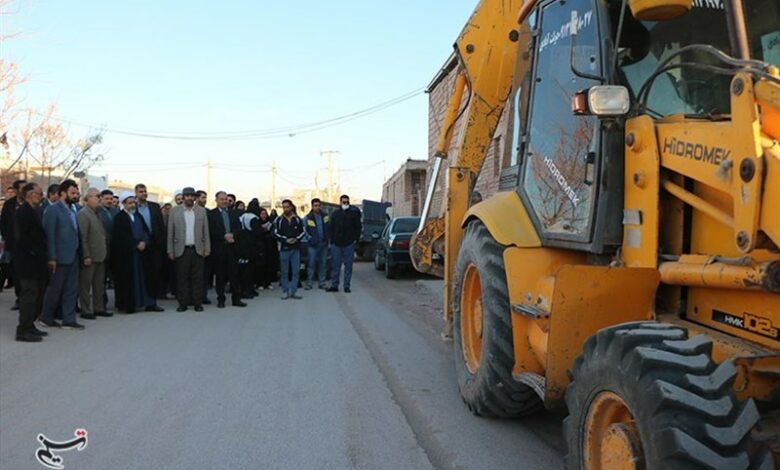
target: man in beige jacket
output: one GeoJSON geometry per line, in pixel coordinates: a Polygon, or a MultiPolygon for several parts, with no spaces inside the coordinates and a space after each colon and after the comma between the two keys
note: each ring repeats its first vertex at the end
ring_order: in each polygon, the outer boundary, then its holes
{"type": "Polygon", "coordinates": [[[206,210],[195,203],[196,192],[193,188],[187,187],[182,190],[184,201],[182,205],[172,208],[169,217],[167,232],[167,252],[170,259],[174,261],[175,265],[177,284],[177,298],[179,303],[178,312],[182,312],[187,310],[188,305],[194,305],[195,311],[203,311],[202,303],[204,295],[204,258],[209,256],[211,245],[206,210]]]}
{"type": "Polygon", "coordinates": [[[113,316],[106,310],[104,295],[105,291],[107,244],[105,227],[97,213],[100,202],[98,189],[89,188],[84,197],[84,206],[77,214],[82,250],[82,265],[79,281],[79,300],[81,308],[81,318],[93,320],[98,316],[113,316]]]}

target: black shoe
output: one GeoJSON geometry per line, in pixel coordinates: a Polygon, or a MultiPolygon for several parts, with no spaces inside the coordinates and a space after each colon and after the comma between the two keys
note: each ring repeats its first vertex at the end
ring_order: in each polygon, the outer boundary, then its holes
{"type": "Polygon", "coordinates": [[[64,329],[83,330],[86,328],[83,326],[75,321],[73,322],[63,322],[62,327],[64,329]]]}
{"type": "Polygon", "coordinates": [[[178,312],[183,312],[187,311],[187,306],[180,305],[176,310],[178,312]]]}
{"type": "Polygon", "coordinates": [[[157,305],[153,305],[155,306],[146,307],[145,311],[146,310],[148,312],[163,312],[164,310],[163,308],[157,305]]]}
{"type": "Polygon", "coordinates": [[[27,332],[23,334],[17,334],[15,340],[21,342],[40,342],[42,341],[42,337],[35,334],[31,332],[27,332]]]}
{"type": "Polygon", "coordinates": [[[89,320],[94,320],[96,319],[96,315],[92,314],[87,314],[85,313],[80,315],[81,318],[89,320]]]}
{"type": "Polygon", "coordinates": [[[240,300],[235,300],[232,302],[232,306],[237,307],[247,307],[247,304],[243,302],[240,300]]]}
{"type": "Polygon", "coordinates": [[[338,287],[331,287],[326,290],[328,292],[337,292],[339,291],[338,287]]]}
{"type": "Polygon", "coordinates": [[[217,308],[225,308],[225,301],[223,300],[219,300],[217,304],[217,308]]]}
{"type": "Polygon", "coordinates": [[[203,306],[204,305],[210,305],[213,303],[208,299],[207,298],[202,301],[203,306]]]}
{"type": "Polygon", "coordinates": [[[105,317],[112,317],[114,313],[110,312],[96,312],[95,314],[96,316],[105,317]]]}
{"type": "Polygon", "coordinates": [[[40,319],[39,321],[38,319],[38,323],[41,327],[48,328],[60,328],[61,324],[55,320],[48,320],[40,319]]]}
{"type": "Polygon", "coordinates": [[[302,299],[302,296],[301,296],[296,293],[290,295],[290,298],[293,299],[299,300],[302,299]]]}
{"type": "Polygon", "coordinates": [[[18,311],[19,309],[19,307],[18,300],[11,308],[12,311],[18,311]]]}
{"type": "Polygon", "coordinates": [[[30,332],[38,336],[44,337],[49,335],[48,334],[48,333],[44,331],[37,329],[34,325],[30,331],[30,332]]]}
{"type": "Polygon", "coordinates": [[[203,312],[204,310],[205,309],[201,306],[195,306],[194,309],[196,312],[203,312]]]}
{"type": "Polygon", "coordinates": [[[344,292],[347,293],[351,293],[351,289],[349,288],[344,288],[344,292]]]}

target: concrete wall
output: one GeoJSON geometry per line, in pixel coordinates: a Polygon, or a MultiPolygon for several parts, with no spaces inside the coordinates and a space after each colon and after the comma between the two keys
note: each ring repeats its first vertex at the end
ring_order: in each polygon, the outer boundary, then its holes
{"type": "Polygon", "coordinates": [[[382,201],[388,202],[392,203],[392,214],[394,217],[401,216],[415,216],[420,215],[425,193],[427,160],[414,160],[410,159],[402,165],[400,169],[383,184],[382,201]]]}

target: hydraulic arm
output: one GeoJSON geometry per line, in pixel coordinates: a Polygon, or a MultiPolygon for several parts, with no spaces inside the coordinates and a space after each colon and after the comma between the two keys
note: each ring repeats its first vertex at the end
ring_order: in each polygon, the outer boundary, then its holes
{"type": "Polygon", "coordinates": [[[521,0],[481,0],[454,45],[458,61],[457,75],[435,150],[435,158],[419,229],[413,239],[411,251],[414,266],[419,271],[445,278],[445,319],[450,320],[451,273],[463,234],[462,223],[469,206],[470,196],[483,165],[490,144],[512,88],[517,66],[518,47],[527,47],[530,34],[519,27],[518,12],[523,16],[533,2],[527,2],[521,11],[521,0]],[[439,176],[452,151],[457,157],[448,162],[443,211],[443,216],[430,217],[431,207],[439,176]],[[451,142],[461,122],[457,144],[451,142]]]}

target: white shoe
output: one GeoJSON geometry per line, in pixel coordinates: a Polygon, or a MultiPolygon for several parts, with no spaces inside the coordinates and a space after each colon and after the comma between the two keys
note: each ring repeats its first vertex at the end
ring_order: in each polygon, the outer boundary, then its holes
{"type": "Polygon", "coordinates": [[[262,286],[261,286],[257,289],[261,291],[265,290],[266,289],[262,286]]]}

